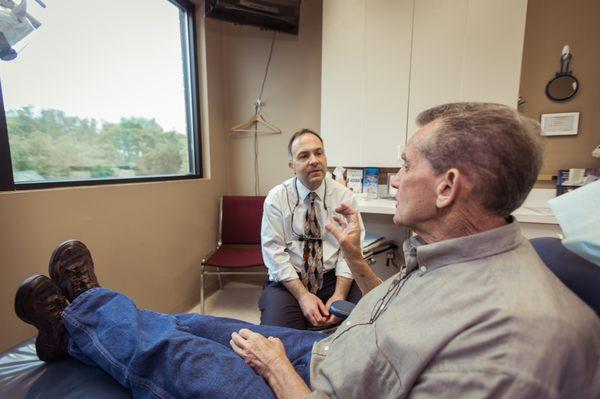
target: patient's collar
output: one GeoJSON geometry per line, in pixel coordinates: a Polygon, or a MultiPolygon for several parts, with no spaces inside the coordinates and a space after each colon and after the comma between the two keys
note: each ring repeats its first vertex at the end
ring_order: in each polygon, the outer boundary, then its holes
{"type": "Polygon", "coordinates": [[[405,260],[408,273],[418,266],[423,271],[431,270],[444,266],[482,258],[490,256],[513,249],[522,243],[524,239],[521,233],[519,225],[511,216],[508,224],[497,228],[474,234],[428,244],[419,236],[413,236],[406,240],[403,245],[405,260]]]}

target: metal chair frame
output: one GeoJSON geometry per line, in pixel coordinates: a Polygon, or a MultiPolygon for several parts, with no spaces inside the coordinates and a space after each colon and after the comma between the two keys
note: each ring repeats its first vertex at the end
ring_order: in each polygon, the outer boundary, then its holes
{"type": "Polygon", "coordinates": [[[262,275],[266,276],[267,272],[251,272],[247,271],[243,272],[235,271],[227,271],[225,272],[221,271],[221,267],[216,266],[206,265],[207,260],[223,245],[222,240],[223,209],[223,196],[221,196],[220,200],[219,223],[217,247],[204,257],[201,262],[200,280],[201,280],[200,294],[201,298],[201,313],[205,314],[205,275],[217,275],[219,284],[219,289],[223,289],[223,284],[222,275],[262,275]],[[206,266],[216,267],[217,271],[208,271],[206,266]]]}

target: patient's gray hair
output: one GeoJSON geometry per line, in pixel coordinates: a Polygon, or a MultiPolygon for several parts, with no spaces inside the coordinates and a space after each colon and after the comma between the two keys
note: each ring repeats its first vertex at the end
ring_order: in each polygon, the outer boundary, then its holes
{"type": "Polygon", "coordinates": [[[418,150],[431,164],[436,173],[440,174],[454,167],[471,178],[474,183],[475,193],[483,207],[490,212],[503,216],[508,216],[522,204],[537,179],[543,160],[543,150],[540,135],[540,125],[535,121],[520,114],[515,110],[501,104],[483,103],[449,103],[429,109],[418,115],[417,122],[420,127],[434,121],[437,125],[436,133],[429,139],[416,144],[418,150]]]}

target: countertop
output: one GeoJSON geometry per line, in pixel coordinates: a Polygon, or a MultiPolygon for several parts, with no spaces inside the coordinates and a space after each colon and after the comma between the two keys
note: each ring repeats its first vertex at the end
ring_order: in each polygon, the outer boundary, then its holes
{"type": "MultiPolygon", "coordinates": [[[[557,220],[547,203],[548,200],[555,197],[555,189],[533,189],[521,207],[511,214],[520,222],[525,223],[558,224],[557,220]]],[[[395,213],[396,203],[395,199],[372,199],[366,200],[357,198],[359,209],[361,213],[366,213],[387,214],[392,215],[395,213]]]]}

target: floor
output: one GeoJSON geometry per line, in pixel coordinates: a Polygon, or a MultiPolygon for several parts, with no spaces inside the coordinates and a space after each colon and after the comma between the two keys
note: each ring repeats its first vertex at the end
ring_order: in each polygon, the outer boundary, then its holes
{"type": "MultiPolygon", "coordinates": [[[[233,318],[257,324],[260,322],[260,314],[257,303],[262,289],[261,285],[235,281],[225,282],[223,290],[218,290],[213,294],[205,299],[205,314],[224,317],[233,318]]],[[[189,313],[201,313],[200,308],[200,304],[189,310],[189,313]]]]}

